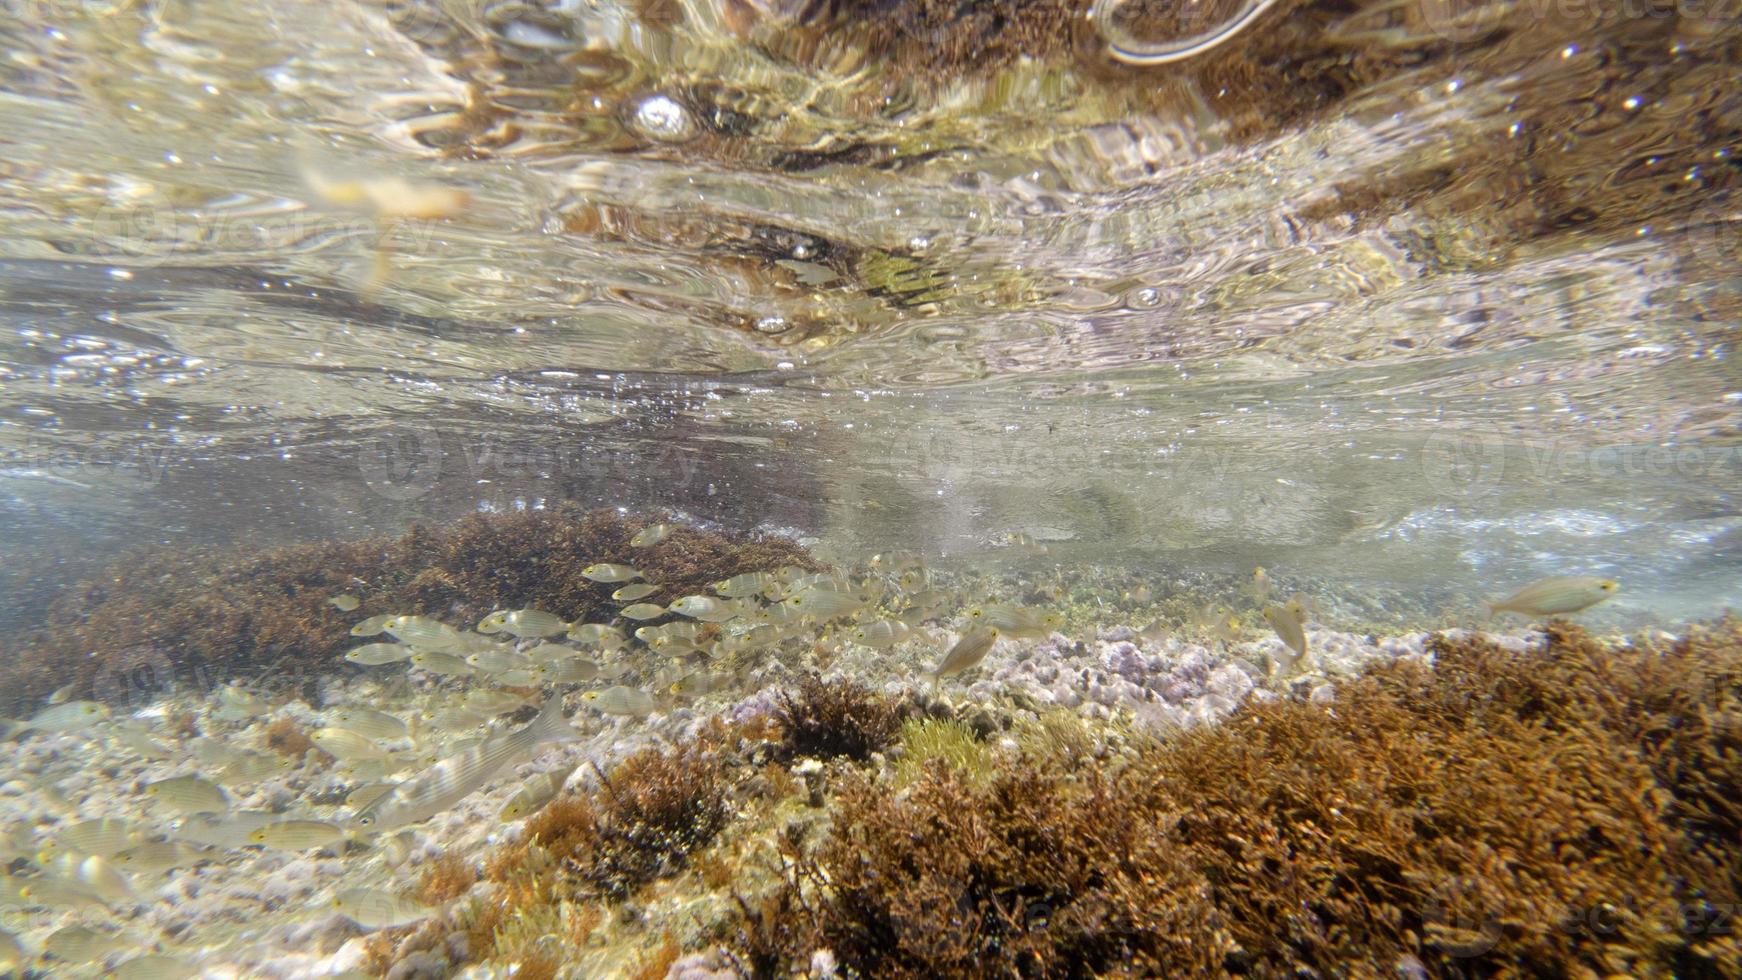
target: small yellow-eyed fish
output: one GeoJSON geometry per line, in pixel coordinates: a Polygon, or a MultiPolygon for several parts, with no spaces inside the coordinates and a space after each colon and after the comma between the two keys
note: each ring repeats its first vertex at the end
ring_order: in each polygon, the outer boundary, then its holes
{"type": "Polygon", "coordinates": [[[256,783],[271,776],[294,768],[296,764],[290,757],[276,753],[244,752],[218,770],[214,777],[215,781],[222,786],[234,786],[256,783]]]}
{"type": "Polygon", "coordinates": [[[508,692],[489,689],[474,689],[465,695],[463,703],[466,708],[490,716],[517,710],[532,703],[522,696],[508,692]]]}
{"type": "Polygon", "coordinates": [[[345,797],[345,804],[355,811],[361,810],[387,792],[393,789],[393,785],[389,783],[370,783],[353,790],[345,797]]]}
{"type": "Polygon", "coordinates": [[[991,650],[999,635],[997,630],[983,625],[977,625],[968,630],[947,653],[943,660],[931,675],[934,682],[944,677],[957,675],[979,664],[991,650]]]}
{"type": "Polygon", "coordinates": [[[517,652],[510,648],[500,648],[492,650],[474,653],[464,658],[465,662],[475,669],[487,674],[499,674],[507,671],[528,670],[536,665],[531,658],[517,652]]]}
{"type": "Polygon", "coordinates": [[[374,636],[383,632],[389,622],[397,617],[390,614],[381,614],[366,618],[351,627],[348,633],[353,636],[374,636]]]}
{"type": "Polygon", "coordinates": [[[563,719],[561,695],[551,696],[535,719],[521,729],[491,737],[462,752],[446,757],[419,775],[399,784],[360,811],[353,820],[359,828],[373,833],[418,822],[445,811],[532,754],[542,743],[577,740],[581,736],[563,719]]]}
{"type": "Polygon", "coordinates": [[[666,523],[658,523],[646,527],[637,532],[629,541],[630,547],[650,547],[663,541],[669,536],[673,529],[673,525],[666,523]]]}
{"type": "Polygon", "coordinates": [[[212,713],[215,718],[226,721],[239,721],[255,718],[267,711],[267,705],[254,695],[235,684],[227,684],[217,692],[218,708],[212,713]]]}
{"type": "Polygon", "coordinates": [[[146,785],[145,792],[151,798],[185,814],[214,813],[222,812],[228,808],[228,800],[220,788],[196,776],[188,775],[158,781],[146,785]]]}
{"type": "Polygon", "coordinates": [[[683,597],[671,603],[667,608],[672,612],[698,619],[705,619],[725,608],[725,603],[718,599],[697,595],[683,597]]]}
{"type": "Polygon", "coordinates": [[[433,909],[415,901],[384,890],[360,887],[341,890],[331,903],[334,909],[363,928],[371,930],[409,925],[430,916],[433,909]]]}
{"type": "Polygon", "coordinates": [[[585,644],[615,644],[620,645],[627,641],[620,629],[613,625],[591,623],[574,625],[568,632],[567,638],[572,641],[585,644]]]}
{"type": "Polygon", "coordinates": [[[280,815],[261,810],[245,810],[222,816],[194,815],[181,819],[170,831],[170,837],[204,846],[236,849],[250,845],[248,835],[260,827],[281,819],[280,815]]]}
{"type": "Polygon", "coordinates": [[[905,639],[911,632],[907,625],[897,620],[884,619],[863,623],[848,633],[854,642],[878,649],[885,649],[905,639]]]}
{"type": "Polygon", "coordinates": [[[651,620],[667,615],[667,609],[656,604],[643,602],[631,605],[620,610],[620,614],[627,618],[637,620],[651,620]]]}
{"type": "Polygon", "coordinates": [[[439,621],[420,616],[396,616],[386,622],[385,629],[399,641],[418,650],[447,653],[456,653],[463,649],[467,641],[459,631],[439,621]]]}
{"type": "Polygon", "coordinates": [[[643,599],[660,591],[662,586],[646,582],[640,582],[627,585],[612,592],[612,599],[623,602],[633,602],[643,599]]]}
{"type": "Polygon", "coordinates": [[[248,836],[250,843],[277,850],[306,850],[328,846],[342,838],[345,834],[339,826],[321,821],[301,819],[291,819],[267,824],[251,832],[248,836]]]}
{"type": "Polygon", "coordinates": [[[87,889],[104,902],[117,904],[134,902],[138,898],[125,875],[109,860],[101,857],[66,853],[57,855],[43,864],[44,870],[55,879],[87,889]]]}
{"type": "Polygon", "coordinates": [[[1273,674],[1279,679],[1285,679],[1293,674],[1306,662],[1308,650],[1307,641],[1299,611],[1282,606],[1270,605],[1262,609],[1262,616],[1268,622],[1290,651],[1292,655],[1273,664],[1273,674]]]}
{"type": "Polygon", "coordinates": [[[1551,616],[1577,612],[1603,601],[1618,591],[1619,585],[1616,581],[1596,576],[1552,576],[1531,583],[1506,598],[1486,604],[1489,619],[1501,612],[1513,612],[1528,616],[1551,616]]]}
{"type": "Polygon", "coordinates": [[[767,586],[777,580],[769,572],[749,572],[713,583],[713,588],[719,595],[729,598],[745,597],[759,594],[767,586]]]}
{"type": "Polygon", "coordinates": [[[636,637],[649,644],[661,637],[675,637],[693,640],[698,637],[703,627],[693,622],[675,621],[661,625],[640,627],[635,632],[636,637]]]}
{"type": "Polygon", "coordinates": [[[700,671],[687,674],[670,685],[669,689],[672,694],[688,697],[698,697],[725,689],[735,681],[735,676],[729,673],[700,671]]]}
{"type": "Polygon", "coordinates": [[[55,908],[81,908],[108,904],[95,891],[85,884],[59,877],[42,876],[31,878],[13,878],[8,881],[6,889],[12,893],[0,897],[6,904],[55,908]]]}
{"type": "Polygon", "coordinates": [[[595,661],[581,657],[574,657],[541,665],[539,672],[543,683],[564,684],[575,684],[584,683],[597,679],[600,675],[600,665],[595,661]]]}
{"type": "Polygon", "coordinates": [[[80,700],[66,702],[46,708],[24,722],[13,722],[9,734],[14,736],[29,731],[58,734],[80,731],[107,719],[110,715],[109,708],[96,702],[80,700]]]}
{"type": "Polygon", "coordinates": [[[536,665],[541,665],[583,655],[581,651],[559,643],[545,642],[536,645],[525,651],[525,655],[536,665]]]}
{"type": "Polygon", "coordinates": [[[332,727],[324,727],[309,734],[310,739],[325,752],[342,761],[378,760],[388,758],[388,753],[374,741],[359,733],[347,729],[332,727]]]}
{"type": "Polygon", "coordinates": [[[328,599],[329,603],[341,612],[351,612],[360,607],[360,601],[356,596],[348,594],[341,594],[328,599]]]}
{"type": "Polygon", "coordinates": [[[151,953],[131,958],[121,963],[108,973],[108,977],[114,980],[186,980],[200,973],[199,968],[182,958],[164,954],[151,953]]]}
{"type": "Polygon", "coordinates": [[[594,582],[607,583],[621,583],[644,577],[640,571],[629,565],[610,563],[600,563],[587,566],[582,571],[582,576],[594,582]]]}
{"type": "Polygon", "coordinates": [[[524,639],[541,638],[563,634],[569,630],[570,624],[554,614],[536,609],[519,610],[494,612],[484,618],[477,627],[477,632],[487,634],[505,631],[516,637],[524,639]]]}
{"type": "Polygon", "coordinates": [[[782,604],[799,615],[825,620],[847,616],[859,610],[865,603],[854,594],[827,588],[810,587],[802,590],[783,600],[782,604]]]}
{"type": "Polygon", "coordinates": [[[1271,584],[1266,570],[1262,567],[1256,567],[1249,583],[1248,589],[1254,600],[1261,604],[1268,601],[1271,591],[1271,584]]]}
{"type": "Polygon", "coordinates": [[[781,601],[765,606],[754,613],[753,617],[756,621],[777,626],[789,626],[798,623],[804,619],[807,614],[785,601],[781,601]]]}
{"type": "Polygon", "coordinates": [[[122,819],[105,817],[74,823],[60,830],[54,837],[55,843],[66,850],[88,855],[110,857],[138,843],[140,839],[139,831],[130,823],[122,819]]]}
{"type": "Polygon", "coordinates": [[[44,952],[68,963],[85,963],[102,959],[118,951],[139,945],[138,941],[122,934],[100,931],[81,924],[74,924],[62,928],[49,935],[44,941],[44,952]]]}
{"type": "Polygon", "coordinates": [[[971,610],[968,614],[971,621],[985,624],[999,631],[1002,635],[1012,638],[1045,638],[1063,622],[1057,614],[1044,613],[1030,608],[1006,604],[991,604],[971,610]]]}
{"type": "Polygon", "coordinates": [[[346,729],[374,740],[390,740],[405,737],[408,733],[406,723],[396,716],[359,705],[347,705],[332,710],[329,715],[335,727],[346,729]]]}
{"type": "Polygon", "coordinates": [[[529,778],[504,805],[498,814],[502,821],[520,820],[539,810],[561,790],[572,770],[562,769],[537,774],[529,778]]]}
{"type": "Polygon", "coordinates": [[[15,934],[5,930],[0,930],[0,975],[15,972],[28,958],[22,945],[15,934]]]}
{"type": "Polygon", "coordinates": [[[150,759],[166,759],[171,757],[173,753],[170,747],[152,737],[147,730],[131,724],[126,723],[108,728],[108,733],[116,743],[141,756],[150,759]]]}
{"type": "Polygon", "coordinates": [[[118,853],[113,857],[117,867],[131,874],[144,875],[154,874],[174,868],[194,865],[213,858],[208,851],[183,842],[154,840],[143,842],[118,853]]]}
{"type": "Polygon", "coordinates": [[[607,714],[637,717],[644,717],[657,709],[657,702],[651,695],[638,689],[619,685],[602,690],[587,692],[581,696],[595,709],[607,714]]]}
{"type": "Polygon", "coordinates": [[[376,642],[354,648],[343,656],[349,662],[363,666],[377,666],[406,661],[412,654],[411,648],[398,643],[376,642]]]}
{"type": "Polygon", "coordinates": [[[432,651],[421,651],[412,654],[408,659],[411,664],[428,672],[442,676],[461,676],[471,674],[474,669],[464,658],[447,653],[432,651]]]}
{"type": "Polygon", "coordinates": [[[678,657],[686,656],[704,649],[693,640],[685,637],[672,635],[664,635],[650,641],[649,646],[654,650],[666,656],[678,657]]]}
{"type": "Polygon", "coordinates": [[[1237,617],[1230,613],[1215,620],[1210,626],[1209,632],[1215,637],[1226,643],[1233,643],[1238,642],[1242,635],[1243,631],[1240,621],[1237,617]]]}

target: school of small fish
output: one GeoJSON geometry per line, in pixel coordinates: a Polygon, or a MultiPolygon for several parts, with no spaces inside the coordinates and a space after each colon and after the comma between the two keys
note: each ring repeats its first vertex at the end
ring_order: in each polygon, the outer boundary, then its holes
{"type": "MultiPolygon", "coordinates": [[[[0,908],[16,908],[43,927],[0,933],[0,976],[32,964],[44,971],[76,966],[153,979],[196,975],[201,968],[196,946],[136,934],[129,915],[165,878],[252,852],[321,853],[342,858],[403,853],[402,833],[497,785],[509,786],[496,818],[504,823],[530,817],[561,791],[575,766],[571,763],[514,783],[516,770],[550,746],[578,740],[587,726],[629,723],[698,699],[751,693],[748,667],[770,658],[834,655],[850,644],[912,666],[909,676],[936,686],[972,671],[1004,644],[1046,639],[1066,626],[1057,612],[1006,601],[968,602],[940,587],[917,556],[881,553],[856,572],[814,572],[792,566],[738,574],[711,584],[707,594],[673,595],[660,604],[663,587],[630,564],[600,562],[583,572],[619,607],[606,622],[574,622],[537,608],[495,610],[468,630],[416,613],[372,615],[347,628],[359,642],[342,659],[367,676],[420,675],[446,696],[428,710],[395,712],[386,704],[341,703],[325,706],[307,737],[351,786],[344,798],[269,809],[238,807],[250,787],[306,762],[237,739],[170,733],[149,710],[122,719],[108,706],[58,690],[35,716],[6,724],[8,739],[63,736],[99,739],[132,756],[144,775],[130,790],[148,818],[76,812],[70,807],[33,827],[7,826],[0,844],[12,864],[0,881],[0,908]]],[[[1317,601],[1299,593],[1277,602],[1269,574],[1260,567],[1239,592],[1280,640],[1280,651],[1268,653],[1273,683],[1314,669],[1307,625],[1320,617],[1317,601]]],[[[366,931],[409,925],[437,912],[373,878],[347,878],[314,914],[338,914],[366,931]]],[[[1588,608],[1618,592],[1616,581],[1592,576],[1557,576],[1533,582],[1487,604],[1488,614],[1564,615],[1588,608]]],[[[211,718],[244,727],[273,715],[274,704],[238,683],[211,692],[211,718]]],[[[1181,628],[1230,645],[1245,642],[1244,618],[1227,604],[1199,606],[1181,628]]],[[[654,523],[633,536],[632,548],[654,548],[680,529],[654,523]]],[[[337,615],[354,613],[365,600],[347,592],[329,600],[337,615]]],[[[1153,599],[1147,586],[1126,590],[1122,601],[1141,607],[1153,599]]],[[[1014,535],[1010,547],[1044,555],[1045,545],[1014,535]]],[[[1138,634],[1152,640],[1168,629],[1159,621],[1138,634]]],[[[1062,588],[1042,585],[1040,595],[1062,597],[1062,588]]]]}

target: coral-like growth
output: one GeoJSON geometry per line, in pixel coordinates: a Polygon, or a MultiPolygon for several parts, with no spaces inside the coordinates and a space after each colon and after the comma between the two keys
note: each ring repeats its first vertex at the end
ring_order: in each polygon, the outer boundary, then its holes
{"type": "Polygon", "coordinates": [[[458,855],[451,853],[443,853],[431,860],[424,868],[419,878],[414,897],[425,905],[440,906],[467,892],[478,879],[478,873],[475,867],[458,855]]]}
{"type": "Polygon", "coordinates": [[[630,980],[663,980],[668,976],[668,972],[673,963],[679,958],[680,948],[674,937],[667,933],[660,945],[646,955],[631,976],[630,980]]]}
{"type": "MultiPolygon", "coordinates": [[[[607,774],[600,772],[600,786],[590,795],[569,794],[550,803],[527,823],[528,853],[536,849],[555,861],[563,881],[578,885],[582,892],[620,900],[638,886],[681,869],[689,855],[708,845],[725,825],[730,815],[727,777],[717,752],[710,743],[697,740],[668,755],[652,748],[631,756],[607,774]]],[[[505,878],[513,873],[517,857],[511,852],[496,859],[491,874],[505,878]]]]}
{"type": "Polygon", "coordinates": [[[1062,771],[1030,758],[976,787],[951,766],[930,765],[904,794],[854,770],[837,786],[832,834],[814,850],[791,849],[784,888],[742,908],[734,934],[744,961],[770,973],[805,963],[814,949],[829,948],[852,974],[871,976],[1184,974],[1305,975],[1742,975],[1742,941],[1719,926],[1741,896],[1734,793],[1742,680],[1742,627],[1731,624],[1691,634],[1667,650],[1597,643],[1569,625],[1552,625],[1543,648],[1520,656],[1479,638],[1436,640],[1436,664],[1389,663],[1343,689],[1333,708],[1295,700],[1255,704],[1226,723],[1146,746],[1120,771],[1091,766],[1062,771]]]}
{"type": "Polygon", "coordinates": [[[675,595],[703,591],[709,583],[738,573],[794,565],[815,571],[818,565],[787,539],[676,527],[666,540],[650,548],[630,548],[627,541],[649,520],[564,505],[548,510],[469,516],[446,528],[416,527],[402,537],[288,546],[265,551],[201,555],[160,553],[127,557],[98,580],[83,584],[51,607],[44,628],[26,637],[11,665],[0,669],[0,683],[15,714],[58,687],[74,682],[79,697],[115,691],[139,696],[132,662],[169,666],[174,677],[153,677],[159,686],[207,684],[245,675],[258,682],[306,677],[309,672],[340,669],[351,623],[378,613],[416,613],[468,624],[495,608],[537,607],[577,621],[607,621],[617,613],[608,586],[586,580],[580,571],[598,561],[633,563],[675,595]],[[339,613],[327,601],[340,592],[356,594],[363,604],[351,613],[339,613]]]}
{"type": "Polygon", "coordinates": [[[940,764],[953,770],[970,784],[981,784],[993,773],[991,751],[966,724],[949,720],[909,718],[902,726],[900,733],[901,755],[892,768],[890,779],[896,787],[904,787],[918,780],[928,766],[940,764]]]}
{"type": "Polygon", "coordinates": [[[776,711],[776,720],[781,729],[782,739],[779,751],[782,758],[809,757],[824,758],[845,757],[861,762],[895,742],[908,708],[903,704],[849,681],[842,680],[827,682],[812,674],[802,678],[796,692],[782,692],[776,711]]]}
{"type": "Polygon", "coordinates": [[[303,760],[310,751],[315,752],[318,763],[324,766],[334,761],[330,755],[316,745],[305,731],[294,721],[288,718],[278,718],[268,725],[265,732],[265,743],[268,748],[294,760],[303,760]]]}

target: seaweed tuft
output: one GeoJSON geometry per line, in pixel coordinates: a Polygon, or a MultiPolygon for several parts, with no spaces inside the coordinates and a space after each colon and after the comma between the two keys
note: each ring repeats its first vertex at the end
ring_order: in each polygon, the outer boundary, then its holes
{"type": "Polygon", "coordinates": [[[419,877],[414,896],[417,900],[427,905],[442,905],[466,893],[478,879],[477,869],[458,855],[451,853],[444,853],[437,856],[426,865],[419,877]]]}
{"type": "Polygon", "coordinates": [[[825,681],[813,674],[801,679],[796,691],[782,692],[774,714],[782,735],[777,754],[784,759],[811,757],[824,759],[842,757],[862,762],[895,743],[910,706],[847,680],[825,681]]]}
{"type": "Polygon", "coordinates": [[[812,849],[785,848],[783,883],[754,902],[741,899],[727,941],[757,976],[804,967],[814,949],[831,949],[849,975],[906,977],[973,975],[1394,975],[1403,963],[1420,975],[1742,976],[1742,944],[1720,921],[1742,896],[1734,789],[1742,697],[1742,627],[1730,620],[1663,645],[1598,642],[1567,623],[1550,624],[1541,647],[1520,656],[1476,634],[1437,637],[1433,666],[1406,660],[1381,665],[1343,687],[1334,706],[1291,700],[1254,703],[1225,723],[1138,745],[1123,767],[1095,767],[1043,756],[997,761],[991,779],[979,784],[962,768],[933,759],[898,793],[887,775],[848,769],[835,785],[829,836],[812,849]]]}
{"type": "MultiPolygon", "coordinates": [[[[585,893],[616,900],[628,897],[637,887],[683,868],[689,856],[708,845],[725,826],[730,816],[727,771],[712,744],[697,740],[668,754],[652,748],[630,756],[608,773],[599,772],[599,785],[590,795],[570,794],[553,801],[528,821],[526,850],[536,849],[559,869],[558,877],[585,893]]],[[[498,858],[491,873],[500,879],[512,874],[518,862],[512,854],[498,858]]]]}

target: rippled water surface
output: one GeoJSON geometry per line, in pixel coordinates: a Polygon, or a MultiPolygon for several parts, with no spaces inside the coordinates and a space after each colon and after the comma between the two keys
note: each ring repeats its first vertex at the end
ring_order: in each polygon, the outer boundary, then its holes
{"type": "Polygon", "coordinates": [[[1742,600],[1742,165],[1742,0],[0,0],[0,721],[0,823],[0,978],[970,976],[1734,975],[1737,812],[1738,627],[1711,622],[1742,600]],[[1480,606],[1545,575],[1554,578],[1494,620],[1480,606]],[[1592,631],[1530,625],[1564,612],[1592,631]]]}
{"type": "Polygon", "coordinates": [[[0,424],[8,616],[21,617],[123,546],[323,538],[553,501],[674,506],[697,516],[797,530],[842,555],[883,547],[994,557],[1013,533],[1048,542],[1053,555],[1138,567],[1283,568],[1345,580],[1479,591],[1495,579],[1581,569],[1625,579],[1624,614],[1709,615],[1736,598],[1742,383],[1732,358],[1738,311],[1738,33],[1732,12],[1614,4],[1278,3],[1224,45],[1157,67],[1115,61],[1097,29],[1140,42],[1196,33],[1239,12],[1047,5],[661,0],[563,3],[13,0],[0,31],[0,424]]]}

